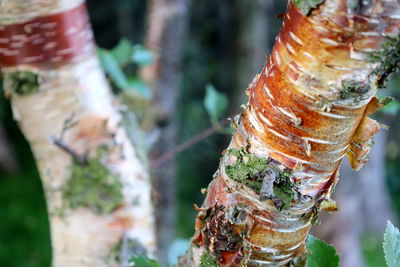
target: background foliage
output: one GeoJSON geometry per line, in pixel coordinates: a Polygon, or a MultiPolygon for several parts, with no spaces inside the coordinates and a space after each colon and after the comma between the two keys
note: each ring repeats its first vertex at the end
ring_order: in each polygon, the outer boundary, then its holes
{"type": "MultiPolygon", "coordinates": [[[[221,119],[240,112],[237,96],[243,94],[245,88],[237,88],[238,79],[234,74],[246,71],[237,68],[242,48],[238,41],[241,24],[239,1],[223,0],[192,1],[189,9],[187,34],[183,54],[183,77],[177,114],[180,126],[177,143],[181,143],[191,138],[221,119]]],[[[7,134],[15,151],[15,157],[19,165],[18,170],[10,173],[0,169],[0,205],[2,213],[0,224],[0,266],[22,266],[27,267],[50,266],[50,237],[43,192],[31,152],[12,118],[10,107],[1,93],[0,100],[0,122],[7,130],[7,134]]],[[[146,1],[118,0],[89,0],[88,5],[97,43],[100,47],[99,56],[106,72],[112,80],[114,92],[120,95],[125,102],[134,106],[137,99],[145,103],[151,96],[151,92],[145,84],[137,78],[137,70],[140,65],[152,64],[152,53],[142,46],[145,30],[146,1]]],[[[228,145],[229,135],[217,133],[177,155],[178,165],[178,201],[177,240],[172,246],[177,251],[193,233],[193,225],[196,212],[193,208],[193,203],[200,205],[203,199],[200,189],[208,185],[217,167],[221,151],[228,145]],[[173,246],[179,243],[178,249],[173,246]]],[[[388,105],[380,117],[392,127],[387,146],[387,181],[395,209],[400,215],[400,140],[397,136],[400,132],[400,124],[392,123],[399,120],[398,103],[388,105]]],[[[267,47],[258,57],[263,58],[272,45],[282,20],[274,16],[284,11],[286,1],[276,1],[271,5],[268,15],[265,19],[265,29],[268,33],[267,47]]],[[[383,266],[383,251],[379,237],[370,236],[366,232],[364,246],[366,263],[370,266],[383,266]]],[[[400,78],[390,81],[390,89],[382,93],[400,98],[400,78]]],[[[249,83],[253,77],[246,77],[249,83]]],[[[135,109],[141,111],[140,106],[135,109]]],[[[145,143],[140,141],[137,145],[145,143]]]]}

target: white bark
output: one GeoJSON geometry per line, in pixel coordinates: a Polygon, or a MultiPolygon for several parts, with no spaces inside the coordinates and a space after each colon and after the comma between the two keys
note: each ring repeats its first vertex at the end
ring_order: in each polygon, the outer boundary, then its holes
{"type": "MultiPolygon", "coordinates": [[[[11,97],[13,113],[30,145],[35,156],[45,190],[50,220],[53,252],[53,266],[115,266],[119,263],[110,257],[114,249],[122,239],[135,240],[147,249],[150,256],[155,254],[155,241],[153,211],[150,194],[151,187],[146,169],[138,159],[125,131],[122,126],[117,104],[112,96],[98,61],[92,51],[68,61],[50,68],[45,64],[20,64],[15,66],[2,68],[3,74],[11,73],[15,71],[30,71],[39,75],[39,91],[20,96],[11,90],[9,82],[5,81],[6,91],[11,97]],[[110,213],[96,213],[89,207],[71,208],[67,199],[62,198],[66,183],[71,177],[72,156],[51,142],[50,138],[57,138],[79,155],[87,155],[89,159],[96,155],[99,147],[106,146],[107,154],[101,158],[101,163],[122,182],[123,201],[110,213]],[[68,129],[64,127],[68,120],[73,122],[68,129]]],[[[32,18],[61,12],[79,5],[82,1],[61,0],[45,1],[36,0],[24,1],[6,0],[0,4],[0,25],[20,23],[32,18]]],[[[31,37],[28,32],[26,37],[31,37]]]]}

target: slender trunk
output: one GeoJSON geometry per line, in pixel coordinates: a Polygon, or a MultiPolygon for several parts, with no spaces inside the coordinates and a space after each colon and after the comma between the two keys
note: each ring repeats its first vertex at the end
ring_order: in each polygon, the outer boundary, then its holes
{"type": "Polygon", "coordinates": [[[338,179],[338,168],[343,157],[347,155],[353,168],[359,169],[366,163],[373,136],[379,129],[379,124],[367,116],[382,106],[374,96],[378,87],[382,86],[389,73],[399,68],[399,21],[400,3],[390,0],[375,1],[371,6],[349,6],[353,2],[345,0],[326,0],[314,9],[307,9],[308,1],[296,1],[297,5],[291,2],[284,17],[283,27],[276,41],[272,54],[263,70],[254,80],[247,91],[249,101],[243,113],[234,120],[235,132],[228,149],[224,151],[219,168],[207,191],[207,195],[198,215],[195,226],[196,232],[188,252],[180,261],[179,266],[206,266],[211,263],[215,266],[254,266],[299,264],[304,262],[305,240],[312,224],[316,219],[320,208],[334,209],[331,194],[338,179]]]}
{"type": "Polygon", "coordinates": [[[265,52],[270,50],[268,37],[270,36],[270,30],[267,19],[272,7],[273,1],[267,0],[256,0],[252,1],[244,0],[236,1],[236,6],[239,26],[238,29],[236,63],[236,79],[234,91],[235,91],[233,105],[235,107],[239,106],[244,103],[246,99],[243,88],[246,88],[254,74],[260,71],[265,60],[264,58],[265,52]]]}
{"type": "MultiPolygon", "coordinates": [[[[208,8],[208,12],[217,13],[214,15],[217,25],[218,25],[215,33],[218,37],[213,45],[215,47],[211,51],[215,51],[217,59],[216,60],[218,63],[218,75],[215,82],[218,86],[218,90],[224,91],[228,88],[232,88],[232,75],[235,71],[234,63],[236,59],[232,56],[235,50],[232,44],[232,40],[234,40],[237,29],[237,25],[234,20],[235,16],[235,8],[233,3],[229,0],[221,0],[219,1],[215,1],[212,8],[208,8]]],[[[210,78],[214,78],[210,76],[210,78]]]]}
{"type": "MultiPolygon", "coordinates": [[[[187,0],[151,0],[149,3],[148,16],[148,22],[145,45],[155,52],[155,61],[151,65],[141,69],[142,78],[149,84],[153,91],[155,96],[153,101],[155,105],[160,112],[156,118],[155,126],[159,132],[159,138],[151,150],[151,159],[157,159],[162,155],[174,149],[176,145],[177,126],[177,122],[175,114],[179,92],[181,77],[181,62],[186,18],[187,0]]],[[[155,181],[159,196],[156,213],[157,223],[157,231],[159,255],[159,259],[162,264],[167,264],[167,254],[175,232],[176,206],[176,164],[173,158],[161,166],[155,166],[152,170],[151,174],[155,181]]],[[[156,163],[152,160],[151,164],[156,163]]]]}
{"type": "Polygon", "coordinates": [[[117,104],[112,96],[95,54],[95,48],[84,2],[79,0],[55,0],[51,1],[31,0],[4,0],[0,7],[0,56],[6,93],[10,97],[14,116],[30,144],[38,165],[45,191],[50,220],[53,252],[53,266],[117,266],[118,262],[125,262],[129,252],[143,253],[144,247],[151,256],[155,254],[155,238],[153,226],[153,211],[150,195],[151,188],[147,172],[137,157],[122,126],[117,104]]]}

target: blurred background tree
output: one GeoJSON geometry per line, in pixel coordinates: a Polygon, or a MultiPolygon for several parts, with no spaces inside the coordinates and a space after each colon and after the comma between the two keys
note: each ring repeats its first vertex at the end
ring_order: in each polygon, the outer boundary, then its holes
{"type": "MultiPolygon", "coordinates": [[[[287,1],[255,0],[219,0],[187,1],[187,13],[184,19],[185,32],[177,42],[182,42],[181,51],[182,57],[179,81],[169,90],[176,90],[175,108],[169,113],[173,134],[167,150],[200,135],[207,138],[196,138],[198,142],[181,152],[172,154],[176,163],[176,198],[172,198],[169,208],[176,209],[176,222],[168,222],[175,225],[175,235],[166,235],[170,240],[170,261],[174,260],[177,253],[182,253],[185,248],[185,240],[192,236],[194,219],[197,212],[193,208],[193,203],[200,205],[203,199],[200,188],[207,186],[218,165],[220,153],[227,145],[230,136],[213,130],[214,134],[201,135],[207,129],[213,126],[203,102],[206,94],[206,85],[211,84],[220,92],[228,97],[229,106],[225,114],[219,114],[219,120],[241,112],[236,107],[245,101],[244,90],[261,68],[264,58],[269,52],[282,21],[277,15],[285,11],[287,1]]],[[[348,265],[343,262],[343,266],[384,266],[380,239],[387,219],[396,220],[400,211],[400,143],[399,106],[396,101],[387,106],[378,119],[390,127],[390,131],[379,134],[373,149],[369,169],[356,173],[344,167],[336,195],[340,211],[331,215],[323,215],[324,229],[315,229],[315,235],[335,244],[342,255],[342,261],[356,263],[348,265]],[[380,188],[379,195],[368,194],[371,187],[380,188]],[[346,249],[342,244],[351,245],[351,249],[346,249]]],[[[1,94],[0,101],[0,191],[2,218],[0,222],[0,266],[49,266],[51,257],[49,230],[43,192],[29,147],[13,121],[9,105],[1,94]]],[[[104,49],[113,49],[124,38],[134,44],[149,44],[146,35],[149,29],[147,20],[150,1],[117,0],[88,0],[87,2],[97,44],[104,49]]],[[[389,89],[381,93],[400,99],[400,78],[390,81],[389,89]]],[[[157,125],[144,134],[148,138],[164,130],[162,116],[157,125]]],[[[124,69],[128,77],[139,77],[138,66],[124,69]]],[[[157,86],[139,83],[141,92],[158,90],[157,86]]],[[[162,154],[153,152],[152,160],[156,161],[169,151],[162,150],[162,154]]],[[[160,169],[170,165],[172,161],[164,161],[160,169]]],[[[158,191],[169,190],[159,183],[158,191]]]]}

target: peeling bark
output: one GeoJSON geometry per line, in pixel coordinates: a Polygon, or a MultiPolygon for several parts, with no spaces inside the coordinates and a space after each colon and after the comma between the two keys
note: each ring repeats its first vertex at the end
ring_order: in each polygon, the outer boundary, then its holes
{"type": "Polygon", "coordinates": [[[321,207],[334,208],[330,198],[339,177],[338,167],[346,154],[352,159],[354,168],[364,165],[372,143],[371,138],[380,126],[366,116],[380,107],[374,96],[383,79],[387,78],[389,73],[398,68],[400,57],[392,56],[390,61],[385,54],[396,55],[398,46],[400,3],[393,0],[375,1],[373,5],[359,12],[354,11],[347,0],[325,0],[304,13],[295,3],[290,2],[284,18],[283,26],[269,59],[263,70],[250,85],[247,91],[249,101],[244,111],[233,123],[236,128],[230,145],[224,154],[214,179],[209,186],[207,195],[196,221],[195,235],[188,253],[180,259],[179,266],[202,266],[203,255],[210,255],[219,266],[254,266],[304,264],[305,241],[312,223],[316,218],[321,207]],[[260,181],[259,177],[266,170],[249,162],[251,157],[257,157],[282,172],[290,172],[291,190],[293,195],[278,183],[275,197],[283,201],[291,198],[289,207],[284,208],[274,198],[262,202],[257,191],[260,181]],[[229,159],[233,148],[249,154],[234,164],[241,173],[241,180],[232,178],[227,171],[233,162],[229,159]],[[223,222],[213,226],[215,221],[223,222]],[[233,232],[237,238],[231,239],[233,232]]]}
{"type": "Polygon", "coordinates": [[[0,60],[4,77],[4,88],[11,101],[14,117],[18,122],[23,133],[30,144],[39,169],[46,196],[51,228],[53,255],[53,266],[116,266],[127,261],[121,256],[120,249],[129,247],[131,252],[143,253],[143,246],[152,257],[155,252],[155,236],[153,222],[153,211],[150,195],[151,188],[147,171],[139,160],[121,125],[121,117],[118,111],[118,104],[113,98],[97,59],[84,1],[58,0],[47,1],[41,0],[4,0],[0,7],[0,60]]]}
{"type": "Polygon", "coordinates": [[[367,165],[358,173],[354,172],[349,164],[345,163],[341,165],[341,173],[342,181],[338,184],[335,195],[339,208],[339,212],[332,214],[321,216],[321,220],[322,224],[313,228],[314,234],[326,241],[333,244],[341,257],[341,266],[364,266],[361,246],[362,244],[362,234],[365,232],[372,233],[379,237],[383,235],[388,219],[392,221],[396,219],[392,210],[388,192],[385,182],[385,150],[387,135],[387,131],[380,131],[374,138],[375,144],[367,165]]]}

